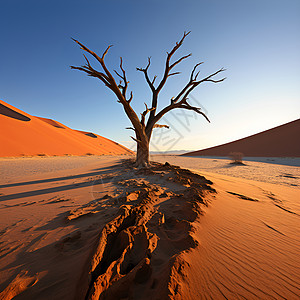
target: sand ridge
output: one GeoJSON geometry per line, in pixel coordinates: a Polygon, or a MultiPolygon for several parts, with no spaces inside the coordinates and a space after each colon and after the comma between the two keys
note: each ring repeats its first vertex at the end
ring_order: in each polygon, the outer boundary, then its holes
{"type": "MultiPolygon", "coordinates": [[[[184,287],[181,278],[188,275],[184,273],[187,265],[181,254],[195,247],[200,243],[193,236],[193,223],[202,213],[201,205],[208,205],[203,195],[216,192],[210,186],[211,182],[207,181],[203,176],[194,175],[189,171],[167,165],[157,164],[149,170],[134,172],[135,179],[118,180],[118,185],[125,186],[125,190],[118,196],[105,195],[104,198],[107,203],[121,204],[119,214],[103,228],[96,246],[96,250],[92,257],[89,270],[85,271],[81,277],[77,299],[97,299],[101,298],[110,299],[151,299],[159,294],[160,299],[177,297],[182,297],[184,287]],[[162,187],[161,181],[174,182],[178,191],[174,192],[162,187]],[[148,179],[141,179],[139,175],[144,175],[145,171],[148,179]],[[84,290],[83,282],[89,280],[84,290]],[[150,183],[154,181],[161,184],[150,183]]],[[[130,165],[121,173],[126,173],[132,170],[131,163],[125,162],[130,165]]]]}

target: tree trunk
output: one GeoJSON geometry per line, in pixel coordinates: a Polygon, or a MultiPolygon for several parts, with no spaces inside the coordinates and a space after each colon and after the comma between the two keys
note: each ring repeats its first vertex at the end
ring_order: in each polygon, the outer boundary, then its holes
{"type": "Polygon", "coordinates": [[[145,138],[137,143],[137,148],[136,161],[135,166],[139,168],[149,167],[149,143],[148,139],[145,138]]]}

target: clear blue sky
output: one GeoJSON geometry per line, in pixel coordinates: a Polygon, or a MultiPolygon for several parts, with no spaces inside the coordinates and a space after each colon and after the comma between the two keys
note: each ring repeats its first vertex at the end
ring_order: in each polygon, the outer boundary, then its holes
{"type": "Polygon", "coordinates": [[[145,102],[150,103],[150,92],[141,72],[136,72],[136,67],[145,67],[148,55],[153,57],[149,75],[162,75],[166,54],[181,37],[185,30],[191,32],[175,58],[192,52],[192,57],[177,66],[176,71],[182,71],[181,75],[171,77],[161,95],[159,107],[164,107],[186,82],[193,66],[200,61],[205,61],[200,75],[204,76],[225,66],[227,80],[217,85],[210,83],[198,87],[192,94],[191,100],[200,104],[210,119],[210,124],[203,117],[188,113],[182,116],[182,111],[174,111],[163,120],[172,125],[170,130],[157,128],[152,145],[152,150],[200,149],[241,138],[299,118],[300,106],[300,1],[296,0],[202,1],[114,0],[110,1],[92,0],[43,1],[39,0],[2,0],[0,4],[1,17],[0,22],[1,41],[0,54],[0,99],[30,114],[55,119],[72,128],[95,132],[132,148],[133,144],[130,138],[130,132],[124,128],[130,125],[121,106],[110,91],[98,80],[87,76],[83,73],[69,68],[70,65],[83,65],[84,61],[81,49],[69,38],[74,37],[101,55],[109,43],[114,45],[106,57],[107,65],[112,69],[118,69],[119,57],[123,56],[124,64],[134,97],[132,104],[138,113],[142,112],[145,102]]]}

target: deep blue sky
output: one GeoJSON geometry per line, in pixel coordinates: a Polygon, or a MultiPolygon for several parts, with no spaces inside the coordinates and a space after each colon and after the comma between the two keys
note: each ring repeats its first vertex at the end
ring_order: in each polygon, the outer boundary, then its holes
{"type": "Polygon", "coordinates": [[[191,32],[175,59],[192,51],[193,56],[176,67],[182,74],[170,78],[160,98],[160,108],[169,103],[169,99],[177,93],[186,82],[190,71],[197,62],[205,61],[200,73],[204,76],[225,66],[227,80],[217,85],[211,83],[201,86],[192,93],[192,101],[198,101],[212,121],[209,125],[203,117],[191,114],[184,116],[181,111],[175,111],[163,121],[172,125],[170,131],[157,129],[151,150],[199,149],[231,141],[299,118],[300,106],[300,17],[300,1],[255,0],[243,1],[160,1],[156,0],[142,1],[120,1],[80,0],[65,1],[1,0],[0,5],[1,16],[0,21],[1,44],[0,51],[0,99],[30,114],[55,119],[72,128],[96,132],[132,148],[130,133],[124,128],[130,125],[121,105],[117,103],[115,97],[99,80],[88,77],[83,73],[69,69],[70,65],[84,65],[83,53],[70,38],[76,38],[101,55],[109,43],[114,45],[106,57],[106,63],[112,69],[118,69],[119,57],[123,56],[124,64],[134,97],[132,104],[138,113],[143,111],[144,102],[150,102],[150,93],[142,74],[136,71],[136,67],[145,67],[148,55],[153,57],[149,75],[157,74],[159,79],[163,71],[166,54],[181,37],[185,30],[191,32]]]}

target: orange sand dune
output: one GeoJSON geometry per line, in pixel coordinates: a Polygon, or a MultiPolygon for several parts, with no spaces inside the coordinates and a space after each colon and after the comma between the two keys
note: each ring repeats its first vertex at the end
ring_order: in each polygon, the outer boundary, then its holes
{"type": "Polygon", "coordinates": [[[189,156],[228,156],[229,153],[234,152],[240,152],[249,157],[300,157],[300,144],[299,140],[300,126],[300,119],[293,121],[262,132],[242,139],[221,145],[197,151],[187,153],[182,155],[189,156]]]}
{"type": "Polygon", "coordinates": [[[42,156],[47,155],[82,155],[91,154],[100,155],[102,154],[111,155],[132,154],[133,152],[117,143],[96,134],[73,130],[62,124],[54,120],[32,116],[0,100],[0,125],[1,129],[0,136],[0,157],[21,156],[38,155],[42,156]]]}

